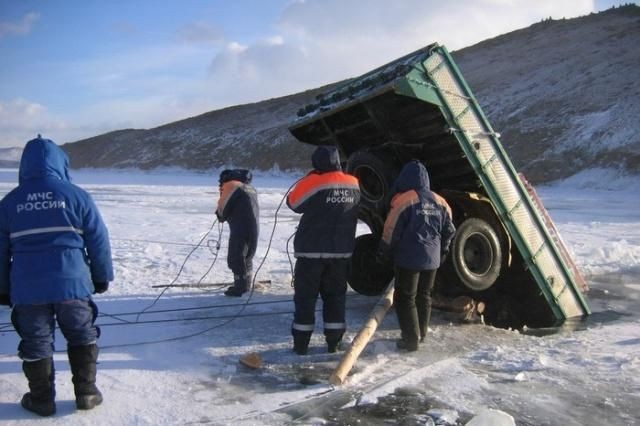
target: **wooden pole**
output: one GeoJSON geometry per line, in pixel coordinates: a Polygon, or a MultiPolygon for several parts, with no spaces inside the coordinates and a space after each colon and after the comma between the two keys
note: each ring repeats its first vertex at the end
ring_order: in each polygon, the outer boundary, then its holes
{"type": "Polygon", "coordinates": [[[381,322],[389,309],[393,304],[394,282],[392,281],[372,312],[364,325],[353,340],[351,346],[345,354],[337,367],[333,372],[329,379],[330,383],[334,385],[341,385],[345,382],[346,377],[381,322]]]}

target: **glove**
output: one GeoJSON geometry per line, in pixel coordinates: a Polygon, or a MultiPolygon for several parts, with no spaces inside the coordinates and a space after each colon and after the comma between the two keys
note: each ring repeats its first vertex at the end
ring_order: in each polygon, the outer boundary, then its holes
{"type": "Polygon", "coordinates": [[[107,291],[109,286],[109,283],[107,282],[95,282],[93,283],[94,287],[94,294],[96,293],[101,294],[107,291]]]}
{"type": "Polygon", "coordinates": [[[0,305],[11,306],[11,303],[9,294],[0,294],[0,305]]]}

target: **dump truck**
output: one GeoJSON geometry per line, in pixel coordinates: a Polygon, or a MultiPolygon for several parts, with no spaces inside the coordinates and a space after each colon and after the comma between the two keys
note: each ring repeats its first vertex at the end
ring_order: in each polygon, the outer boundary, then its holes
{"type": "Polygon", "coordinates": [[[434,295],[438,299],[454,300],[463,296],[483,304],[485,322],[501,327],[552,327],[570,318],[583,317],[590,313],[585,294],[586,286],[541,202],[526,180],[516,171],[500,142],[500,135],[494,131],[450,54],[444,46],[434,43],[356,78],[349,80],[316,97],[315,102],[301,107],[288,129],[299,142],[315,145],[335,145],[340,149],[346,170],[359,179],[361,194],[359,218],[372,232],[357,237],[348,283],[356,292],[367,295],[381,294],[393,278],[393,265],[379,263],[374,255],[390,205],[393,183],[405,163],[416,158],[425,165],[430,175],[431,189],[443,196],[452,207],[453,221],[457,229],[448,257],[438,271],[434,295]]]}

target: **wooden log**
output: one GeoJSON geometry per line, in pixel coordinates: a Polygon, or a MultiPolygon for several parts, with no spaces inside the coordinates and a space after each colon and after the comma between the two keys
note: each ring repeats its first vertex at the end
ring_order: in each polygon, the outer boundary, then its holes
{"type": "Polygon", "coordinates": [[[394,282],[392,281],[372,312],[364,325],[353,340],[350,347],[345,354],[336,369],[334,370],[329,379],[330,383],[334,385],[341,385],[345,382],[346,377],[369,341],[373,335],[389,309],[393,304],[394,282]]]}

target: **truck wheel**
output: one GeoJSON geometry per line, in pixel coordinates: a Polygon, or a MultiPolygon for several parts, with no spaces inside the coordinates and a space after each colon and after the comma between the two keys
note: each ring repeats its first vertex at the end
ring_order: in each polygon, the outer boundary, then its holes
{"type": "Polygon", "coordinates": [[[456,273],[463,285],[474,291],[481,291],[490,288],[496,281],[501,271],[503,256],[498,236],[492,227],[484,220],[477,218],[466,219],[458,228],[450,247],[451,261],[456,273]]]}
{"type": "Polygon", "coordinates": [[[363,201],[374,211],[384,216],[388,208],[391,196],[391,187],[399,171],[395,165],[385,161],[375,154],[362,150],[354,153],[348,158],[347,167],[347,171],[358,178],[363,201]]]}
{"type": "Polygon", "coordinates": [[[377,263],[375,259],[375,255],[380,238],[372,234],[365,234],[356,238],[354,251],[351,260],[351,266],[348,277],[348,282],[352,289],[360,294],[369,296],[380,295],[387,287],[393,278],[394,274],[392,264],[390,260],[384,264],[377,263]]]}

